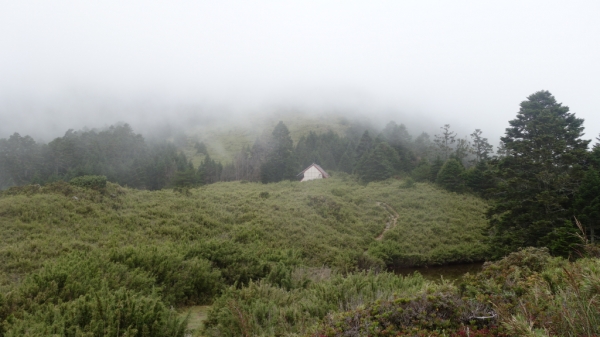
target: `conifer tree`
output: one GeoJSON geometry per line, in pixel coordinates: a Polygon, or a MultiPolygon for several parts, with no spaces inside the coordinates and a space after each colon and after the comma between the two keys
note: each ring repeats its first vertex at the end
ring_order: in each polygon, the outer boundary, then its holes
{"type": "Polygon", "coordinates": [[[421,159],[427,159],[432,160],[435,159],[431,157],[432,153],[433,153],[432,144],[429,134],[422,132],[415,140],[413,144],[412,144],[417,156],[421,159]]]}
{"type": "Polygon", "coordinates": [[[472,143],[472,153],[475,157],[474,162],[475,165],[482,161],[488,160],[490,156],[493,152],[493,146],[489,144],[488,139],[483,137],[482,136],[482,132],[480,129],[476,129],[471,135],[472,143]]]}
{"type": "Polygon", "coordinates": [[[450,130],[450,124],[445,124],[442,128],[442,133],[435,136],[434,141],[438,148],[439,155],[441,156],[443,160],[447,160],[453,152],[453,145],[456,141],[456,133],[450,130]]]}
{"type": "Polygon", "coordinates": [[[417,181],[429,181],[431,176],[431,166],[428,161],[428,160],[425,159],[420,161],[418,165],[412,170],[411,175],[412,178],[417,181]]]}
{"type": "Polygon", "coordinates": [[[438,174],[444,164],[444,160],[443,162],[440,157],[437,157],[434,161],[430,166],[430,174],[429,179],[431,182],[435,182],[438,174]]]}
{"type": "Polygon", "coordinates": [[[402,145],[406,146],[408,144],[412,142],[412,137],[407,130],[404,124],[397,125],[394,121],[390,121],[383,130],[381,134],[383,138],[390,146],[394,147],[398,145],[402,145]]]}
{"type": "Polygon", "coordinates": [[[359,141],[355,150],[355,154],[354,158],[357,163],[361,161],[362,158],[370,152],[373,145],[373,140],[369,134],[368,130],[366,130],[363,134],[359,141]]]}
{"type": "Polygon", "coordinates": [[[20,185],[29,183],[42,167],[41,147],[29,136],[22,137],[17,133],[15,133],[7,139],[0,139],[0,188],[8,187],[12,185],[20,185]]]}
{"type": "Polygon", "coordinates": [[[468,163],[467,159],[472,152],[472,146],[470,142],[465,138],[461,138],[457,140],[456,139],[456,144],[454,152],[452,156],[453,157],[457,159],[460,163],[464,165],[468,164],[468,163]]]}
{"type": "Polygon", "coordinates": [[[354,162],[355,164],[354,158],[354,154],[349,151],[345,151],[340,160],[340,161],[337,166],[340,171],[348,173],[352,173],[354,169],[354,162]]]}
{"type": "Polygon", "coordinates": [[[462,176],[464,169],[462,165],[458,160],[454,158],[449,158],[444,164],[437,175],[436,179],[436,183],[440,186],[448,190],[456,192],[461,192],[464,188],[464,184],[462,176]]]}
{"type": "Polygon", "coordinates": [[[399,158],[394,149],[384,142],[382,142],[377,145],[373,151],[366,156],[359,164],[356,170],[360,179],[366,182],[385,180],[393,176],[399,165],[399,158]]]}
{"type": "Polygon", "coordinates": [[[590,230],[590,236],[593,244],[595,234],[600,227],[600,173],[595,169],[591,168],[586,173],[582,181],[575,199],[575,214],[585,228],[590,230]]]}
{"type": "Polygon", "coordinates": [[[204,159],[201,163],[198,168],[198,181],[202,184],[211,184],[220,181],[221,172],[223,168],[221,163],[215,161],[207,154],[204,159]]]}
{"type": "Polygon", "coordinates": [[[493,187],[493,179],[491,176],[491,172],[487,162],[482,160],[478,162],[475,166],[470,168],[463,174],[466,186],[472,191],[480,195],[481,196],[485,196],[487,190],[493,187]]]}
{"type": "Polygon", "coordinates": [[[273,130],[271,142],[270,146],[271,150],[267,156],[267,160],[261,167],[261,180],[263,183],[276,182],[286,179],[294,179],[296,172],[296,167],[293,152],[293,143],[288,129],[282,121],[280,121],[273,130]]]}
{"type": "Polygon", "coordinates": [[[560,228],[571,218],[569,208],[583,173],[581,162],[585,157],[589,141],[581,139],[583,132],[583,120],[569,112],[569,108],[558,103],[549,91],[540,91],[531,95],[520,104],[520,110],[515,119],[510,121],[510,127],[506,129],[506,134],[501,140],[507,152],[506,157],[500,160],[498,167],[499,184],[495,191],[496,203],[488,213],[492,228],[492,243],[498,256],[521,247],[548,244],[548,240],[543,237],[560,228]]]}

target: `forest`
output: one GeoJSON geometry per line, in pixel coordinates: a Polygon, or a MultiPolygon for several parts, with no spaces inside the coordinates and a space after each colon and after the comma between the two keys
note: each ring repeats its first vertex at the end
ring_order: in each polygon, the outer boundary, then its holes
{"type": "Polygon", "coordinates": [[[206,143],[197,140],[190,146],[202,159],[197,166],[181,147],[168,139],[147,139],[125,123],[98,130],[70,131],[46,144],[16,133],[0,143],[0,336],[363,336],[595,336],[600,334],[600,252],[595,244],[600,218],[600,145],[584,139],[584,122],[546,90],[529,95],[510,124],[495,151],[480,129],[461,137],[446,123],[437,134],[410,135],[407,125],[390,122],[382,129],[351,121],[343,133],[307,131],[294,142],[283,120],[221,164],[206,143]],[[488,261],[480,273],[466,275],[458,281],[428,281],[417,273],[405,277],[393,274],[391,267],[433,265],[488,261]],[[314,162],[332,174],[331,179],[301,183],[297,174],[314,162]],[[201,329],[189,329],[185,308],[208,304],[210,308],[201,329]]]}

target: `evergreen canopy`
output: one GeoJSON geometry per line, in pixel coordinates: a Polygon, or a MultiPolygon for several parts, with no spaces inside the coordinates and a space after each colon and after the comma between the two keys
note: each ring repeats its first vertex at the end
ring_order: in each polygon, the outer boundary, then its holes
{"type": "Polygon", "coordinates": [[[496,204],[488,213],[493,230],[492,240],[496,246],[496,253],[500,255],[518,248],[528,246],[538,246],[547,241],[544,237],[564,225],[571,218],[569,208],[583,173],[581,162],[585,157],[589,141],[581,139],[583,132],[583,119],[578,118],[559,102],[547,91],[540,91],[533,94],[520,104],[520,110],[515,119],[510,121],[510,127],[506,129],[506,134],[501,140],[508,154],[499,163],[498,186],[495,192],[496,204]]]}

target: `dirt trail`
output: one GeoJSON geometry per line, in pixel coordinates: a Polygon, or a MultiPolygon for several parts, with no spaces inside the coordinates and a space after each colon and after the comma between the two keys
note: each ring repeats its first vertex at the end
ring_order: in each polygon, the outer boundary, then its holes
{"type": "Polygon", "coordinates": [[[382,240],[385,233],[389,230],[395,227],[397,220],[399,217],[399,215],[392,207],[385,203],[381,202],[376,202],[377,205],[383,207],[389,214],[389,221],[387,222],[385,227],[381,234],[375,238],[379,241],[382,240]]]}

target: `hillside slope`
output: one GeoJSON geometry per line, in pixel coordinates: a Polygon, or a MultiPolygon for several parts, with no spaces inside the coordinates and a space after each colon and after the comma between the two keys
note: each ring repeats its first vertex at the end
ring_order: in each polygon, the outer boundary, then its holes
{"type": "Polygon", "coordinates": [[[232,161],[234,155],[239,152],[246,146],[251,146],[257,138],[265,133],[269,135],[279,121],[283,121],[290,131],[290,135],[295,145],[301,137],[306,135],[310,132],[324,133],[330,130],[340,135],[344,135],[351,125],[348,119],[340,115],[328,114],[320,116],[300,114],[275,114],[263,116],[258,116],[244,123],[238,120],[218,125],[194,126],[185,131],[187,143],[179,149],[197,166],[205,156],[202,154],[198,154],[194,146],[196,142],[202,142],[206,144],[208,152],[212,158],[224,164],[232,161]]]}
{"type": "Polygon", "coordinates": [[[417,184],[415,188],[403,189],[401,181],[391,180],[362,186],[345,174],[335,174],[331,179],[303,183],[287,181],[273,184],[234,182],[218,183],[180,193],[171,190],[143,191],[123,188],[111,183],[103,193],[61,184],[15,188],[4,193],[0,199],[0,278],[2,286],[19,283],[26,275],[40,268],[46,262],[77,251],[94,252],[104,255],[127,246],[138,247],[167,247],[175,251],[203,250],[204,257],[220,268],[229,268],[228,262],[218,261],[213,250],[228,250],[230,255],[252,256],[258,261],[280,261],[309,266],[327,266],[349,271],[357,269],[366,253],[389,264],[424,263],[445,263],[483,259],[485,252],[482,233],[486,225],[484,214],[487,204],[476,197],[449,193],[428,184],[417,184]],[[389,213],[376,204],[379,200],[394,208],[400,216],[395,227],[386,233],[382,241],[374,240],[385,228],[389,213]]]}

